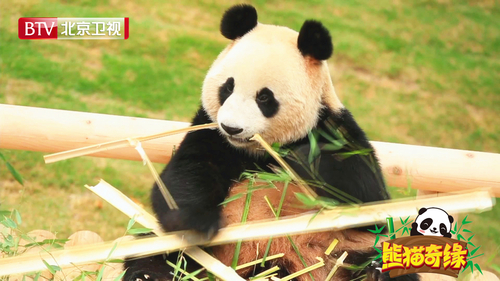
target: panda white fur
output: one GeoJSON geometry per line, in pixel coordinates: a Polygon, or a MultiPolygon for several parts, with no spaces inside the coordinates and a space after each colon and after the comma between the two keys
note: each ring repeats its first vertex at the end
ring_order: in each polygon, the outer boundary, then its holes
{"type": "MultiPolygon", "coordinates": [[[[270,165],[279,165],[250,138],[258,132],[268,143],[278,143],[296,155],[295,161],[286,160],[304,180],[318,180],[323,184],[314,190],[321,196],[332,198],[332,187],[349,196],[334,199],[346,203],[348,197],[355,197],[357,202],[370,202],[388,199],[379,164],[371,146],[362,130],[336,96],[326,61],[333,54],[333,44],[328,30],[319,22],[311,20],[305,21],[299,33],[286,27],[258,23],[256,10],[250,5],[236,5],[225,12],[220,27],[222,35],[232,40],[216,59],[207,74],[202,87],[202,105],[193,119],[192,125],[218,122],[219,130],[201,130],[188,133],[161,176],[178,205],[179,210],[169,210],[157,186],[152,187],[152,205],[159,221],[166,231],[191,229],[212,237],[222,225],[240,222],[244,199],[231,202],[224,210],[219,204],[229,195],[244,187],[235,184],[244,171],[263,169],[271,172],[270,165]],[[315,158],[315,170],[311,173],[302,162],[307,162],[311,146],[308,136],[311,132],[317,136],[318,147],[347,139],[347,143],[334,151],[323,149],[315,158]],[[367,153],[344,156],[348,151],[367,149],[367,153]],[[329,134],[332,130],[343,135],[329,134]]],[[[374,236],[364,229],[302,235],[293,238],[309,266],[316,262],[315,256],[323,257],[328,265],[312,273],[316,280],[323,280],[342,251],[349,251],[346,264],[361,265],[377,254],[373,248],[374,236]],[[334,252],[327,258],[323,252],[335,237],[341,241],[334,252]]],[[[165,258],[175,260],[177,253],[168,256],[160,255],[126,262],[127,272],[123,280],[170,280],[170,268],[165,265],[165,258]]],[[[258,272],[277,264],[281,269],[277,276],[283,277],[304,267],[286,238],[276,238],[269,254],[285,252],[285,257],[266,264],[266,268],[255,267],[258,272]]],[[[275,218],[263,199],[266,194],[274,206],[279,205],[280,189],[267,189],[253,193],[249,220],[275,218]]],[[[267,240],[243,243],[239,263],[248,262],[262,257],[267,240]]],[[[334,280],[347,280],[366,273],[370,280],[389,280],[388,274],[380,275],[377,269],[371,268],[356,272],[341,267],[334,280]]],[[[229,265],[234,252],[234,245],[224,245],[211,250],[217,258],[229,265]]],[[[283,209],[283,215],[305,212],[297,206],[292,186],[283,209]]],[[[247,278],[257,273],[244,271],[238,273],[247,278]]],[[[414,276],[403,276],[400,280],[419,280],[414,276]]],[[[309,275],[302,275],[295,280],[309,280],[309,275]]]]}
{"type": "Polygon", "coordinates": [[[454,220],[447,212],[439,208],[433,207],[428,208],[422,208],[419,210],[419,214],[412,225],[411,236],[423,235],[428,236],[437,236],[451,238],[451,230],[452,224],[454,220]]]}

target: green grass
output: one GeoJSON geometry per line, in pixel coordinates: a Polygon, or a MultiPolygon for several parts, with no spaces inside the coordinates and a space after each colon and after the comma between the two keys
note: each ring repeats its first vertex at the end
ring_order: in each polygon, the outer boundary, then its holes
{"type": "MultiPolygon", "coordinates": [[[[338,94],[373,140],[493,152],[500,152],[500,128],[498,121],[500,110],[500,96],[498,92],[500,72],[500,7],[497,1],[442,0],[438,1],[295,1],[254,1],[261,22],[284,25],[298,30],[305,19],[313,18],[321,20],[330,29],[335,45],[335,54],[329,62],[338,94]]],[[[211,63],[227,42],[217,31],[221,14],[231,4],[224,1],[184,1],[178,4],[155,0],[138,3],[123,3],[119,1],[39,1],[29,0],[21,2],[0,1],[0,74],[0,103],[187,121],[198,106],[202,80],[211,63]],[[93,41],[19,40],[17,36],[17,19],[22,16],[97,17],[130,17],[130,39],[122,41],[93,41]]],[[[58,232],[62,239],[79,229],[92,229],[109,241],[124,233],[127,219],[96,198],[89,196],[83,185],[96,183],[102,177],[147,206],[150,186],[153,181],[147,169],[139,163],[116,160],[83,158],[44,166],[41,153],[1,150],[26,179],[25,188],[14,182],[4,166],[0,166],[0,187],[2,208],[18,208],[23,216],[26,230],[42,228],[58,232]]],[[[498,257],[489,259],[500,248],[500,206],[489,212],[471,216],[474,232],[485,253],[481,265],[500,264],[498,257]]]]}

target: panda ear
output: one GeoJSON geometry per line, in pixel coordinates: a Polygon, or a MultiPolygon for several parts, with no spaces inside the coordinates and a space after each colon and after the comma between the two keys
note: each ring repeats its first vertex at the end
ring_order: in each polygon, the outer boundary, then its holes
{"type": "Polygon", "coordinates": [[[253,6],[245,4],[241,4],[233,6],[226,11],[223,16],[221,21],[220,28],[221,34],[225,37],[232,40],[236,39],[241,37],[254,28],[257,24],[257,11],[253,6]]]}
{"type": "Polygon", "coordinates": [[[419,210],[419,215],[421,215],[427,211],[427,208],[424,208],[424,207],[419,210]]]}
{"type": "Polygon", "coordinates": [[[454,219],[453,217],[449,215],[449,217],[448,215],[450,223],[453,223],[454,219]]]}
{"type": "Polygon", "coordinates": [[[331,37],[328,30],[318,21],[312,20],[306,20],[300,30],[297,43],[299,49],[303,56],[310,56],[318,60],[326,60],[332,55],[333,51],[333,45],[331,37]]]}

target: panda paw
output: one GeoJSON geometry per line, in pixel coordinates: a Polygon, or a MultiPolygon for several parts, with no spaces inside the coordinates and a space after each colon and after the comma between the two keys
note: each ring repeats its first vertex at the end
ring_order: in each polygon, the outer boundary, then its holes
{"type": "Polygon", "coordinates": [[[217,233],[220,227],[220,210],[218,209],[211,210],[203,209],[182,208],[177,210],[170,210],[167,212],[159,215],[159,221],[165,231],[193,230],[202,234],[208,239],[213,238],[217,233]]]}

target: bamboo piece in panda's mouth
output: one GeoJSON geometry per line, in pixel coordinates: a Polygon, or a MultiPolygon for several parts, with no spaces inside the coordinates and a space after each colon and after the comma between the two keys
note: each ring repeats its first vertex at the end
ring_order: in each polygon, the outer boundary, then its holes
{"type": "MultiPolygon", "coordinates": [[[[46,164],[47,164],[56,162],[77,157],[96,153],[109,150],[131,146],[129,141],[130,137],[126,139],[123,139],[85,147],[75,149],[56,153],[43,156],[46,164]]],[[[136,137],[132,138],[140,142],[151,140],[168,136],[202,129],[216,128],[218,126],[216,122],[208,124],[199,125],[173,130],[151,135],[136,137]]]]}

